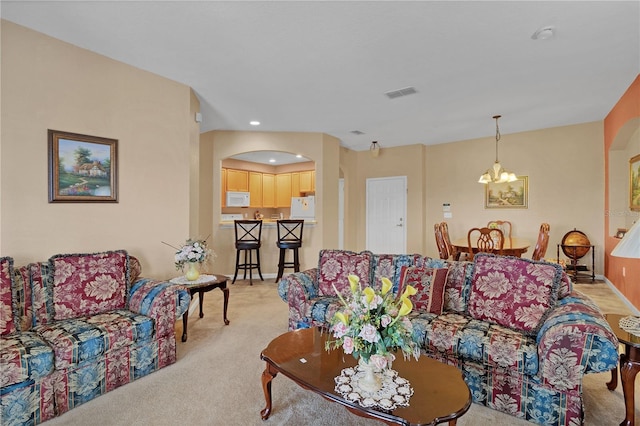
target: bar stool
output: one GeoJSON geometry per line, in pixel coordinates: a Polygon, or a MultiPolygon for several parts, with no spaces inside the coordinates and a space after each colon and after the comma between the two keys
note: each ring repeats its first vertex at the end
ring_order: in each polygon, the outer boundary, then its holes
{"type": "Polygon", "coordinates": [[[287,220],[277,220],[277,227],[278,239],[276,243],[277,246],[280,250],[277,276],[276,283],[282,278],[284,269],[287,268],[293,268],[295,272],[299,272],[300,269],[298,249],[302,246],[302,239],[304,220],[296,220],[291,219],[287,220]],[[287,248],[293,250],[293,262],[285,262],[286,252],[287,248]]]}
{"type": "Polygon", "coordinates": [[[252,285],[252,270],[257,269],[261,280],[264,281],[261,273],[260,264],[260,257],[259,250],[261,246],[261,240],[262,220],[234,220],[235,232],[236,262],[235,268],[235,272],[232,284],[235,283],[238,274],[238,270],[243,270],[244,274],[243,279],[246,279],[247,271],[249,271],[249,277],[250,285],[252,285]],[[256,252],[256,260],[254,264],[252,255],[254,249],[256,252]],[[241,252],[244,252],[244,262],[240,263],[241,252]]]}

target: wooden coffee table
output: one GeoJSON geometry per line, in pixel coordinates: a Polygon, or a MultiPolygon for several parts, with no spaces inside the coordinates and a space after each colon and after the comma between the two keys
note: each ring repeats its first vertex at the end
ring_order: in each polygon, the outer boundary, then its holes
{"type": "MultiPolygon", "coordinates": [[[[203,319],[203,303],[204,293],[212,290],[218,287],[223,293],[224,298],[223,313],[223,320],[226,326],[230,323],[227,317],[227,312],[229,297],[229,290],[227,287],[227,276],[220,274],[214,275],[202,275],[195,281],[188,281],[184,276],[175,278],[170,280],[171,283],[178,284],[185,286],[190,293],[191,298],[197,292],[199,296],[199,317],[203,319]]],[[[182,342],[187,342],[187,329],[189,309],[187,309],[183,315],[183,327],[182,342]]]]}
{"type": "Polygon", "coordinates": [[[407,407],[398,407],[390,411],[367,408],[346,400],[336,391],[334,378],[340,375],[342,369],[356,365],[355,359],[339,350],[325,351],[325,343],[328,333],[317,328],[312,328],[288,332],[272,340],[262,352],[260,358],[266,362],[266,368],[262,374],[262,384],[267,406],[261,411],[262,420],[267,420],[272,411],[271,382],[278,373],[282,373],[302,387],[317,393],[329,400],[341,404],[354,414],[380,420],[388,424],[415,425],[434,425],[448,421],[450,425],[455,425],[458,418],[467,412],[472,402],[470,390],[462,378],[462,373],[456,368],[423,356],[418,360],[404,360],[402,354],[397,354],[392,367],[402,377],[409,381],[415,391],[407,407]]]}

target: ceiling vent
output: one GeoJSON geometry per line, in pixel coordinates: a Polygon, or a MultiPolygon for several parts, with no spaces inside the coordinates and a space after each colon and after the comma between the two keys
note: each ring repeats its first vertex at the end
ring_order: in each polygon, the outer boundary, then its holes
{"type": "Polygon", "coordinates": [[[363,132],[358,130],[354,130],[349,133],[351,133],[355,135],[362,135],[365,133],[363,132]]]}
{"type": "Polygon", "coordinates": [[[393,99],[400,97],[405,96],[411,95],[417,93],[416,89],[413,87],[407,87],[402,89],[386,92],[385,94],[388,98],[393,99]]]}

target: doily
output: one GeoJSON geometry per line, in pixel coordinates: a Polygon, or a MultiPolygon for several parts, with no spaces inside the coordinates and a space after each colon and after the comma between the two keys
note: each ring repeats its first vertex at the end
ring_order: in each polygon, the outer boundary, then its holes
{"type": "Polygon", "coordinates": [[[619,325],[623,330],[636,336],[640,337],[640,317],[630,316],[619,319],[619,325]]]}
{"type": "Polygon", "coordinates": [[[184,276],[177,277],[170,280],[170,282],[174,284],[189,285],[205,283],[205,282],[212,281],[216,280],[216,276],[212,275],[209,275],[203,274],[198,277],[198,279],[191,281],[186,279],[186,277],[184,276]]]}
{"type": "Polygon", "coordinates": [[[335,391],[341,394],[346,400],[357,403],[363,407],[372,407],[376,406],[386,410],[392,410],[399,406],[408,406],[410,397],[413,395],[414,391],[407,379],[401,378],[395,370],[388,369],[381,373],[382,377],[382,386],[380,390],[376,392],[369,392],[359,388],[358,383],[360,379],[365,375],[359,366],[342,369],[340,376],[335,378],[336,385],[335,391]]]}

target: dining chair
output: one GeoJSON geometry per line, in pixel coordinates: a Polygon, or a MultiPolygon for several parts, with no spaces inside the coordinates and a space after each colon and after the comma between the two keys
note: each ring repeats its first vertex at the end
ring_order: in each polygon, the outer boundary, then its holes
{"type": "Polygon", "coordinates": [[[512,225],[510,221],[496,220],[492,221],[487,222],[487,227],[492,229],[496,228],[501,230],[505,238],[511,238],[512,236],[512,225]]]}
{"type": "Polygon", "coordinates": [[[538,237],[535,248],[532,255],[532,260],[539,260],[543,259],[547,249],[549,238],[550,225],[547,223],[542,223],[540,227],[538,237]]]}
{"type": "Polygon", "coordinates": [[[468,246],[469,260],[473,260],[474,254],[474,248],[477,254],[479,252],[492,253],[502,255],[502,252],[504,244],[504,234],[500,229],[484,227],[482,228],[471,228],[468,232],[468,246]]]}
{"type": "Polygon", "coordinates": [[[277,277],[275,281],[276,283],[282,278],[285,268],[293,268],[295,272],[299,272],[300,268],[299,255],[298,249],[302,247],[302,239],[304,220],[291,219],[283,220],[277,220],[277,230],[278,238],[276,244],[279,249],[279,257],[277,277]],[[285,262],[286,252],[287,248],[293,251],[293,261],[289,262],[285,262]]]}
{"type": "Polygon", "coordinates": [[[444,239],[442,223],[436,223],[434,226],[434,233],[440,259],[449,259],[449,251],[444,239]]]}
{"type": "Polygon", "coordinates": [[[235,236],[236,258],[235,272],[232,284],[235,283],[239,270],[244,270],[244,275],[243,279],[246,279],[247,271],[249,271],[249,281],[252,286],[252,270],[257,269],[260,279],[264,281],[261,273],[260,260],[261,235],[262,225],[262,220],[234,220],[235,236]],[[253,251],[256,251],[256,261],[253,260],[253,251]],[[244,253],[244,261],[241,263],[241,253],[244,253]]]}
{"type": "Polygon", "coordinates": [[[447,222],[442,222],[440,223],[442,237],[447,248],[448,255],[451,259],[455,260],[459,260],[460,254],[457,250],[452,244],[449,234],[448,226],[447,222]]]}

